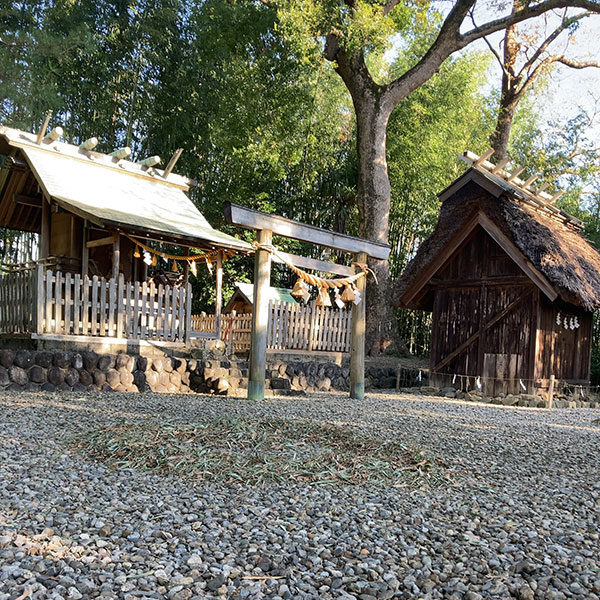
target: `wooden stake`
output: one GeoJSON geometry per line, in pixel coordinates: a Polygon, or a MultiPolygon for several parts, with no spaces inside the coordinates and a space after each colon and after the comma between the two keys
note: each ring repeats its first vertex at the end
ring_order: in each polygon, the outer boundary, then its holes
{"type": "Polygon", "coordinates": [[[40,145],[45,134],[47,128],[49,124],[52,113],[51,109],[46,114],[44,121],[38,132],[36,142],[39,146],[40,145]]]}
{"type": "Polygon", "coordinates": [[[216,288],[215,307],[216,329],[216,335],[218,340],[220,340],[222,315],[222,289],[223,275],[222,262],[223,264],[222,252],[219,252],[216,257],[216,288]]]}
{"type": "Polygon", "coordinates": [[[555,380],[555,376],[552,374],[550,377],[549,387],[548,394],[548,408],[553,408],[553,400],[554,390],[555,380]]]}
{"type": "MultiPolygon", "coordinates": [[[[270,283],[271,255],[268,251],[259,249],[255,254],[254,293],[253,298],[252,328],[248,390],[247,398],[251,400],[263,400],[265,389],[266,354],[267,346],[268,306],[268,296],[270,283]]],[[[257,240],[259,244],[272,244],[272,232],[268,230],[259,230],[257,234],[257,240]]]]}
{"type": "Polygon", "coordinates": [[[117,234],[113,242],[113,254],[112,275],[113,280],[117,280],[119,275],[120,259],[120,236],[117,234]]]}
{"type": "MultiPolygon", "coordinates": [[[[355,284],[361,299],[359,303],[352,306],[351,339],[350,374],[350,397],[354,399],[364,400],[364,372],[365,350],[366,308],[366,277],[364,276],[357,280],[355,284]]],[[[366,252],[360,252],[355,255],[355,263],[364,264],[368,261],[366,252]]],[[[357,272],[360,270],[357,266],[357,272]]]]}
{"type": "Polygon", "coordinates": [[[163,172],[163,176],[165,179],[169,176],[173,169],[176,163],[180,157],[183,151],[183,148],[178,148],[175,152],[169,161],[166,167],[163,172]]]}

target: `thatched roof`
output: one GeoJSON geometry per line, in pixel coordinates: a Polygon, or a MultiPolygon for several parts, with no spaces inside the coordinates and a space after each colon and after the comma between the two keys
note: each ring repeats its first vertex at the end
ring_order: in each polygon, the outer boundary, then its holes
{"type": "Polygon", "coordinates": [[[504,181],[476,167],[472,167],[440,195],[442,202],[440,216],[434,232],[422,243],[417,252],[393,287],[392,304],[399,306],[407,306],[405,298],[421,276],[423,272],[434,267],[444,254],[447,247],[465,227],[472,227],[474,216],[483,214],[516,248],[533,269],[547,282],[562,300],[581,306],[590,311],[600,307],[600,255],[581,234],[578,228],[569,223],[568,219],[558,219],[524,201],[522,190],[514,189],[504,181]]]}
{"type": "MultiPolygon", "coordinates": [[[[20,167],[17,171],[11,167],[15,160],[10,156],[5,171],[7,177],[16,176],[8,194],[0,195],[0,226],[19,228],[22,223],[9,220],[14,214],[13,195],[23,195],[23,186],[31,178],[30,187],[43,189],[44,195],[65,210],[81,217],[100,227],[117,228],[139,235],[164,234],[167,239],[188,241],[201,248],[227,248],[250,251],[251,247],[248,243],[213,228],[186,194],[193,182],[188,178],[172,173],[165,177],[163,171],[109,155],[58,141],[37,143],[37,135],[0,125],[0,155],[12,153],[18,160],[20,167]]],[[[41,195],[36,192],[32,199],[36,205],[33,214],[38,215],[34,223],[24,224],[23,230],[38,230],[41,212],[41,195]]],[[[33,213],[28,205],[27,213],[33,213]]]]}

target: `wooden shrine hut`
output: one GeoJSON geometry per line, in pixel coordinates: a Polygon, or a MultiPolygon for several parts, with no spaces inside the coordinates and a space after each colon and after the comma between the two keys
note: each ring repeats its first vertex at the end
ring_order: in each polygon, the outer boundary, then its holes
{"type": "Polygon", "coordinates": [[[62,129],[58,127],[46,134],[47,120],[38,135],[0,126],[0,226],[39,234],[39,259],[35,264],[15,265],[0,278],[0,333],[48,337],[119,338],[184,342],[188,339],[191,310],[191,289],[187,281],[188,270],[206,261],[193,264],[187,258],[192,248],[216,264],[218,290],[222,276],[221,263],[227,253],[252,251],[248,243],[213,229],[186,194],[195,182],[171,171],[181,151],[175,154],[164,170],[157,168],[159,156],[136,162],[128,160],[131,151],[124,147],[108,155],[93,150],[98,141],[94,137],[77,146],[61,142],[62,129]],[[157,283],[148,277],[148,266],[156,263],[174,276],[157,283]],[[168,257],[157,250],[156,242],[183,247],[183,256],[168,257]],[[184,266],[181,275],[173,266],[174,257],[184,266]]]}
{"type": "MultiPolygon", "coordinates": [[[[254,285],[250,283],[242,282],[235,282],[235,291],[231,298],[223,310],[223,314],[228,314],[234,311],[238,314],[247,314],[252,313],[253,307],[254,285]]],[[[292,289],[274,287],[270,286],[268,291],[267,298],[268,302],[280,302],[292,305],[298,304],[291,293],[292,289]]]]}
{"type": "Polygon", "coordinates": [[[534,177],[524,180],[504,169],[506,162],[495,165],[488,161],[491,151],[480,157],[467,152],[464,157],[472,166],[440,194],[441,212],[435,230],[422,244],[393,289],[393,302],[396,306],[432,312],[430,383],[440,386],[451,385],[482,389],[485,394],[514,393],[548,388],[552,379],[577,385],[589,384],[593,311],[600,306],[600,254],[583,238],[581,222],[557,208],[554,203],[559,194],[552,196],[533,186],[534,177]]]}

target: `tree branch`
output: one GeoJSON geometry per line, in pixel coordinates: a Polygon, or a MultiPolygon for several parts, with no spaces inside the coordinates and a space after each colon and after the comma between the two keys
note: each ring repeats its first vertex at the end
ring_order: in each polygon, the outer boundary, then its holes
{"type": "Polygon", "coordinates": [[[546,0],[535,5],[527,7],[503,17],[491,21],[479,27],[473,29],[458,37],[456,50],[461,49],[473,42],[486,36],[521,22],[541,15],[551,10],[559,8],[583,8],[593,13],[600,13],[600,1],[596,0],[546,0]]]}
{"type": "Polygon", "coordinates": [[[600,61],[579,61],[573,60],[563,56],[553,57],[554,62],[559,62],[563,64],[572,68],[579,69],[587,68],[592,67],[600,68],[600,61]]]}
{"type": "Polygon", "coordinates": [[[460,37],[459,31],[462,23],[475,4],[476,0],[457,0],[445,20],[436,39],[421,60],[407,72],[386,86],[383,99],[390,104],[392,108],[435,74],[447,57],[460,48],[458,44],[460,37]]]}
{"type": "Polygon", "coordinates": [[[548,48],[550,44],[558,38],[560,34],[570,27],[572,25],[584,18],[594,14],[596,14],[591,12],[587,11],[585,13],[581,13],[570,18],[565,18],[562,22],[542,43],[527,62],[523,66],[520,72],[520,74],[531,67],[544,51],[548,48]]]}
{"type": "Polygon", "coordinates": [[[386,15],[394,9],[400,2],[400,0],[386,0],[383,7],[383,13],[384,17],[386,15]]]}

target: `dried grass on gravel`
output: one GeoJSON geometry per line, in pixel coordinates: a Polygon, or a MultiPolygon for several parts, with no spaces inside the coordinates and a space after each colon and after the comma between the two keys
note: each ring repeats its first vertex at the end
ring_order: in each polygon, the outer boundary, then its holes
{"type": "Polygon", "coordinates": [[[305,421],[274,419],[219,418],[214,420],[189,424],[162,424],[132,423],[98,429],[78,438],[75,445],[91,458],[103,461],[115,468],[144,469],[206,481],[241,482],[252,484],[292,482],[311,484],[359,485],[368,483],[401,486],[432,485],[438,478],[436,464],[417,451],[395,441],[376,439],[342,427],[305,421]]]}

